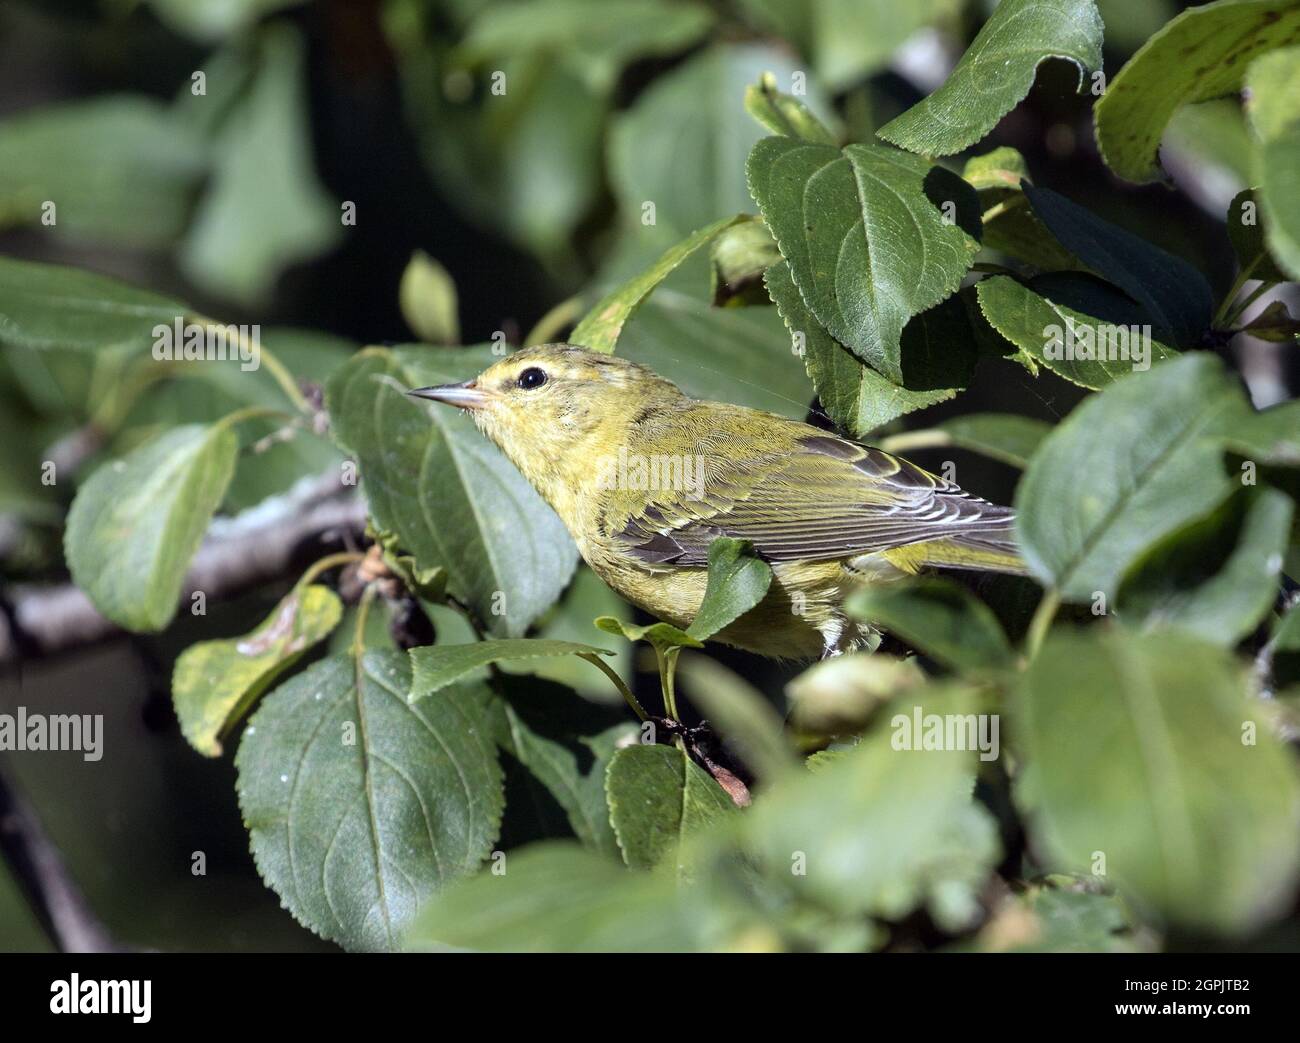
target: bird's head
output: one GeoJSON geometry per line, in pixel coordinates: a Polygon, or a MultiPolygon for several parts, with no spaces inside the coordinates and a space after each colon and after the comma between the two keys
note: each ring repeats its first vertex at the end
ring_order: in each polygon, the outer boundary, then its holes
{"type": "Polygon", "coordinates": [[[554,504],[557,488],[577,488],[592,472],[597,460],[616,453],[626,443],[629,427],[651,413],[685,398],[676,386],[645,367],[620,357],[563,344],[547,344],[513,352],[468,382],[415,389],[408,394],[460,407],[470,413],[478,427],[494,442],[541,493],[554,504]]]}

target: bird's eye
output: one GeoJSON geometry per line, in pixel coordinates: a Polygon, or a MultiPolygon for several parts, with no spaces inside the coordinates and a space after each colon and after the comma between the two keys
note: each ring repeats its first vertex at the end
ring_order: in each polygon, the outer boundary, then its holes
{"type": "Polygon", "coordinates": [[[547,381],[547,375],[542,369],[535,367],[531,367],[524,370],[517,379],[517,385],[522,389],[533,389],[541,386],[547,381]]]}

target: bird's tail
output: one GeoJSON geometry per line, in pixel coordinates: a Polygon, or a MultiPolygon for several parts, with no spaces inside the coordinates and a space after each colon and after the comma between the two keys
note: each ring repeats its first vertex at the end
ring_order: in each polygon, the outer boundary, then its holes
{"type": "Polygon", "coordinates": [[[1019,552],[1012,525],[1009,521],[1006,526],[894,548],[884,554],[893,565],[912,574],[923,568],[945,568],[995,572],[1016,575],[1028,575],[1027,569],[1019,552]]]}

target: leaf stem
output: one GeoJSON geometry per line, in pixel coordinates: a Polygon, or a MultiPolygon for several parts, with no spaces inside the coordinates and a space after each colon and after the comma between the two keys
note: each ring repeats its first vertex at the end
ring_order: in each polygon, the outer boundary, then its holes
{"type": "Polygon", "coordinates": [[[315,562],[303,573],[298,582],[298,586],[307,586],[318,576],[325,571],[337,566],[363,560],[365,555],[360,552],[338,552],[322,558],[315,562]]]}
{"type": "Polygon", "coordinates": [[[1261,254],[1239,271],[1233,283],[1225,295],[1211,323],[1211,329],[1224,329],[1228,324],[1227,317],[1232,304],[1262,257],[1261,254]]]}
{"type": "MultiPolygon", "coordinates": [[[[264,363],[268,371],[277,382],[288,399],[301,414],[310,415],[313,411],[287,367],[268,349],[258,344],[255,349],[260,363],[264,363]]],[[[219,327],[226,332],[233,328],[201,314],[190,317],[192,321],[205,327],[219,327]]],[[[246,349],[251,354],[254,347],[240,328],[233,327],[235,340],[241,349],[246,349]]]]}
{"type": "Polygon", "coordinates": [[[371,584],[366,586],[359,604],[351,649],[353,657],[359,660],[365,648],[364,639],[364,634],[369,612],[377,592],[375,585],[371,584]]]}
{"type": "Polygon", "coordinates": [[[638,718],[643,721],[648,719],[648,715],[636,697],[617,673],[603,661],[602,657],[593,653],[578,653],[579,657],[599,668],[611,681],[638,718]]]}
{"type": "Polygon", "coordinates": [[[1048,589],[1044,593],[1031,620],[1027,633],[1025,643],[1027,659],[1034,659],[1048,630],[1053,622],[1060,605],[1060,595],[1055,589],[1048,589]]]}
{"type": "Polygon", "coordinates": [[[1225,327],[1230,328],[1242,319],[1246,310],[1266,292],[1274,287],[1276,283],[1262,281],[1256,289],[1246,296],[1232,312],[1225,321],[1225,327]]]}

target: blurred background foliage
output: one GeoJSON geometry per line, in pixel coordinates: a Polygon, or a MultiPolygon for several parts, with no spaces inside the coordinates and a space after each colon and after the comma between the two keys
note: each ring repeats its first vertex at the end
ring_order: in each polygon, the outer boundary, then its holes
{"type": "MultiPolygon", "coordinates": [[[[994,5],[988,0],[618,0],[5,0],[0,5],[0,253],[86,267],[189,301],[203,314],[275,328],[276,350],[297,377],[318,381],[360,344],[407,341],[440,328],[449,341],[522,343],[529,331],[563,329],[613,284],[645,267],[668,246],[711,220],[752,209],[744,162],[764,130],[743,112],[743,91],[765,71],[807,74],[807,103],[822,119],[860,141],[941,83],[994,5]],[[398,285],[418,251],[455,283],[454,325],[433,314],[424,330],[401,304],[398,285]],[[59,199],[57,225],[40,225],[40,201],[59,199]]],[[[180,737],[167,693],[173,660],[193,640],[242,631],[287,589],[283,585],[214,607],[206,620],[179,619],[163,636],[122,639],[8,673],[0,706],[58,705],[63,712],[104,712],[111,760],[85,766],[76,755],[6,756],[4,768],[39,812],[95,910],[122,943],[157,948],[313,948],[325,945],[291,922],[256,875],[231,794],[232,763],[195,758],[180,737]],[[207,852],[208,876],[190,875],[193,851],[207,852]]],[[[82,475],[166,424],[219,417],[250,396],[221,386],[227,369],[167,389],[122,388],[122,355],[7,350],[0,368],[0,561],[11,584],[64,577],[58,537],[71,486],[41,487],[30,463],[64,452],[82,475]]],[[[1067,62],[1048,62],[1030,94],[980,147],[1015,146],[1039,182],[1192,261],[1222,294],[1234,275],[1222,218],[1233,195],[1249,185],[1242,108],[1232,100],[1182,108],[1162,154],[1176,187],[1127,185],[1105,171],[1092,137],[1090,97],[1067,62]]],[[[677,271],[634,317],[618,347],[698,393],[803,416],[810,402],[788,394],[809,385],[775,308],[711,309],[704,251],[677,271]]],[[[957,413],[1005,409],[1056,421],[1082,396],[1081,388],[993,359],[964,397],[897,426],[929,426],[957,413]]],[[[241,468],[224,507],[244,510],[339,458],[323,441],[297,438],[241,468]]],[[[1167,0],[1101,0],[1109,75],[1184,4],[1167,0]]],[[[589,641],[591,617],[629,612],[584,571],[540,634],[589,641]]],[[[9,880],[0,872],[0,945],[18,949],[47,944],[9,880]]],[[[961,456],[963,486],[1009,503],[1017,472],[985,458],[961,456]]],[[[791,673],[725,652],[720,658],[772,695],[791,673]]],[[[1252,388],[1261,407],[1283,396],[1296,370],[1290,359],[1252,388]]],[[[587,667],[560,659],[540,672],[593,691],[587,667]]],[[[934,466],[944,455],[918,450],[917,459],[934,466]]]]}

